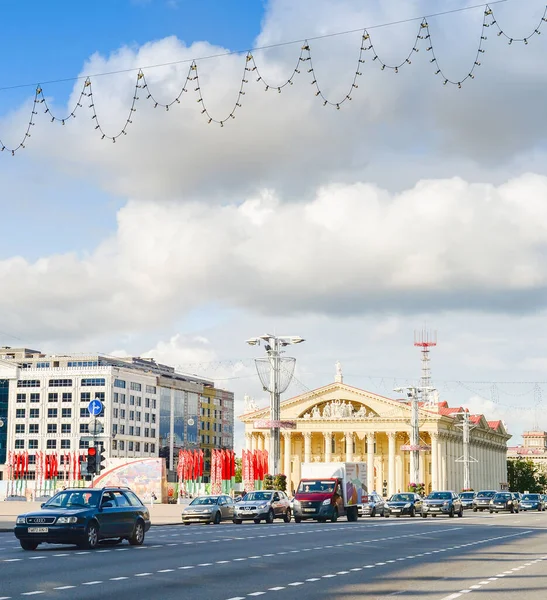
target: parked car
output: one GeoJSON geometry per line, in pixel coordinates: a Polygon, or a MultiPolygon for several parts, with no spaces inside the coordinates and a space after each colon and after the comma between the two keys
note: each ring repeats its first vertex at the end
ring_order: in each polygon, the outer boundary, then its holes
{"type": "Polygon", "coordinates": [[[60,491],[44,504],[40,510],[18,516],[14,532],[24,550],[34,550],[42,543],[75,544],[82,548],[93,549],[97,546],[100,540],[107,539],[128,540],[131,545],[141,545],[151,524],[149,511],[133,491],[128,488],[109,487],[101,489],[85,488],[77,488],[60,491]]]}
{"type": "Polygon", "coordinates": [[[359,505],[359,516],[367,516],[374,517],[377,515],[384,516],[385,507],[385,503],[382,497],[374,491],[367,496],[363,497],[363,503],[359,505]]]}
{"type": "Polygon", "coordinates": [[[478,492],[472,503],[473,512],[488,510],[490,506],[490,502],[493,497],[497,492],[496,490],[483,490],[478,492]]]}
{"type": "Polygon", "coordinates": [[[426,518],[429,514],[435,518],[438,514],[443,514],[454,517],[457,513],[458,517],[463,517],[463,507],[462,502],[458,494],[452,491],[436,491],[429,494],[423,501],[422,513],[422,517],[426,518]]]}
{"type": "Polygon", "coordinates": [[[244,520],[252,520],[258,524],[263,519],[268,523],[272,523],[275,518],[281,518],[288,523],[291,519],[291,512],[289,499],[285,493],[281,491],[258,491],[248,492],[241,501],[236,504],[233,522],[240,525],[244,520]]]}
{"type": "Polygon", "coordinates": [[[518,498],[515,497],[513,493],[509,492],[498,492],[491,498],[489,509],[490,513],[498,512],[503,511],[508,511],[512,513],[519,512],[518,502],[518,498]]]}
{"type": "Polygon", "coordinates": [[[546,511],[546,505],[544,497],[542,494],[537,494],[524,494],[521,501],[520,505],[520,509],[524,511],[533,510],[542,511],[546,511]]]}
{"type": "Polygon", "coordinates": [[[231,497],[226,495],[208,495],[204,496],[199,496],[193,499],[189,505],[182,510],[182,521],[185,526],[191,523],[219,524],[223,520],[232,520],[234,517],[234,510],[235,504],[231,497]]]}
{"type": "Polygon", "coordinates": [[[465,509],[469,509],[473,508],[473,501],[477,494],[477,493],[473,491],[468,491],[470,492],[463,492],[459,494],[460,499],[463,507],[465,509]]]}
{"type": "Polygon", "coordinates": [[[386,518],[393,514],[398,517],[405,515],[413,517],[422,513],[423,500],[417,493],[409,492],[407,493],[398,493],[391,496],[385,504],[384,515],[386,518]]]}

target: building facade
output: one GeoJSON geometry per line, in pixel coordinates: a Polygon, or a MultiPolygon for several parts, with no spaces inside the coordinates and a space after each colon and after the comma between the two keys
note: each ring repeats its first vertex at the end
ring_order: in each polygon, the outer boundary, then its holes
{"type": "Polygon", "coordinates": [[[206,387],[203,391],[201,399],[200,414],[200,429],[201,447],[204,451],[204,474],[207,479],[210,475],[211,457],[211,449],[218,448],[233,449],[234,441],[234,398],[233,393],[216,388],[206,387]]]}
{"type": "Polygon", "coordinates": [[[515,460],[519,458],[530,459],[547,474],[547,432],[541,431],[529,431],[522,434],[523,445],[508,447],[507,452],[507,458],[515,460]]]}
{"type": "Polygon", "coordinates": [[[212,381],[179,373],[172,367],[157,363],[153,360],[134,357],[118,358],[99,355],[47,355],[25,348],[14,349],[5,347],[0,349],[0,462],[1,475],[4,470],[8,451],[29,452],[29,479],[32,479],[36,453],[40,451],[65,453],[76,450],[86,450],[93,438],[88,428],[94,419],[89,415],[88,406],[91,401],[97,399],[103,403],[103,411],[97,418],[104,431],[95,438],[104,446],[106,457],[128,459],[159,456],[166,448],[172,465],[179,448],[200,448],[199,422],[200,408],[204,390],[212,390],[232,398],[232,421],[233,417],[233,393],[217,390],[212,381]]]}
{"type": "MultiPolygon", "coordinates": [[[[411,407],[407,400],[394,400],[353,387],[339,381],[324,387],[281,402],[281,421],[288,421],[293,429],[282,429],[281,470],[288,478],[288,489],[293,490],[299,485],[302,462],[319,462],[362,461],[367,463],[368,489],[387,495],[407,490],[410,483],[425,483],[425,490],[461,490],[464,483],[464,468],[461,460],[463,453],[463,435],[461,426],[463,407],[451,408],[444,402],[419,408],[420,438],[423,449],[419,460],[420,482],[411,482],[410,453],[404,449],[410,444],[411,422],[411,407]]],[[[470,455],[478,461],[470,465],[471,485],[474,489],[500,489],[507,481],[507,467],[506,463],[507,441],[510,437],[501,421],[489,422],[481,415],[471,415],[472,428],[470,435],[470,455]]],[[[269,430],[255,430],[255,422],[269,418],[269,407],[240,416],[245,425],[246,449],[269,449],[269,430]]]]}

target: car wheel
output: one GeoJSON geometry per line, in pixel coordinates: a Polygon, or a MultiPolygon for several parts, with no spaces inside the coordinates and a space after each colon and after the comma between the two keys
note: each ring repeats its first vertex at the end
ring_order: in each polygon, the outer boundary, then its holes
{"type": "Polygon", "coordinates": [[[427,518],[427,514],[423,512],[422,513],[422,518],[427,518]]]}
{"type": "Polygon", "coordinates": [[[143,544],[145,535],[144,524],[141,520],[137,520],[133,533],[129,539],[129,543],[135,546],[139,546],[143,544]]]}
{"type": "Polygon", "coordinates": [[[266,517],[266,523],[270,524],[273,523],[275,516],[273,510],[270,508],[266,517]]]}
{"type": "Polygon", "coordinates": [[[88,526],[85,535],[86,539],[81,546],[87,549],[93,549],[97,547],[99,539],[99,532],[98,527],[96,523],[91,522],[88,526]]]}
{"type": "Polygon", "coordinates": [[[458,517],[461,518],[463,517],[463,507],[461,508],[460,509],[458,513],[458,517]]]}
{"type": "Polygon", "coordinates": [[[331,522],[333,523],[337,522],[338,518],[338,512],[337,508],[334,508],[332,517],[331,518],[331,522]]]}
{"type": "Polygon", "coordinates": [[[233,523],[236,524],[242,524],[242,520],[240,519],[233,519],[233,523]]]}
{"type": "Polygon", "coordinates": [[[456,515],[455,514],[454,507],[453,506],[450,508],[449,517],[452,518],[456,515]]]}
{"type": "Polygon", "coordinates": [[[291,520],[291,511],[289,507],[286,512],[283,519],[285,523],[289,523],[291,520]]]}
{"type": "Polygon", "coordinates": [[[384,516],[385,518],[389,518],[390,515],[389,512],[384,512],[384,516]]]}
{"type": "Polygon", "coordinates": [[[436,518],[437,515],[436,514],[432,514],[432,517],[435,518],[436,518]]]}
{"type": "Polygon", "coordinates": [[[489,511],[491,515],[492,514],[495,512],[492,510],[489,511]]]}
{"type": "Polygon", "coordinates": [[[29,540],[25,540],[21,539],[20,544],[23,550],[28,551],[34,551],[38,547],[38,543],[29,540]]]}
{"type": "Polygon", "coordinates": [[[374,507],[371,512],[370,517],[371,515],[371,518],[376,516],[376,508],[374,507]]]}
{"type": "Polygon", "coordinates": [[[510,513],[513,514],[514,514],[515,510],[513,506],[512,506],[510,510],[510,513]]]}
{"type": "Polygon", "coordinates": [[[474,507],[473,508],[473,512],[477,512],[478,509],[474,507]]]}
{"type": "Polygon", "coordinates": [[[219,512],[218,511],[215,515],[215,517],[213,523],[216,525],[220,524],[221,520],[221,513],[219,512]]]}
{"type": "Polygon", "coordinates": [[[187,526],[190,525],[190,522],[183,522],[183,525],[187,526]]]}
{"type": "Polygon", "coordinates": [[[253,520],[255,524],[260,524],[261,520],[262,519],[256,518],[254,519],[253,520]]]}
{"type": "Polygon", "coordinates": [[[302,519],[301,517],[295,516],[294,519],[295,523],[301,523],[302,519]]]}
{"type": "Polygon", "coordinates": [[[412,506],[410,510],[410,517],[413,517],[413,519],[416,515],[416,511],[414,506],[412,506]]]}

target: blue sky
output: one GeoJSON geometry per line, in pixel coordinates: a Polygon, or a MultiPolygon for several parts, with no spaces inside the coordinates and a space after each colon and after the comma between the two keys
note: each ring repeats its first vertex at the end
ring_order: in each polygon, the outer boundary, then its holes
{"type": "MultiPolygon", "coordinates": [[[[124,45],[133,46],[174,35],[189,45],[194,41],[207,40],[230,49],[245,49],[251,46],[260,29],[264,6],[260,0],[198,0],[94,0],[90,3],[71,0],[57,0],[53,3],[36,1],[3,0],[0,4],[0,34],[4,51],[0,53],[0,88],[74,77],[79,74],[86,59],[96,52],[107,55],[124,45]]],[[[6,155],[0,156],[1,200],[4,220],[11,224],[0,237],[0,259],[20,254],[32,261],[45,254],[70,251],[89,252],[116,227],[116,212],[126,199],[116,198],[93,186],[90,178],[81,180],[68,173],[53,172],[42,164],[36,164],[22,151],[15,160],[6,155]],[[25,230],[25,236],[9,234],[25,230]]],[[[14,89],[0,89],[0,118],[9,114],[33,95],[33,86],[14,89]]],[[[74,82],[47,84],[47,92],[55,97],[57,104],[64,105],[74,82]]]]}

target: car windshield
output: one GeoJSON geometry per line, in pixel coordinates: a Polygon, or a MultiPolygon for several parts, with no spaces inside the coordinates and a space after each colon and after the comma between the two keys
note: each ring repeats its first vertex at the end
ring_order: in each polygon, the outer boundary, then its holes
{"type": "Polygon", "coordinates": [[[482,498],[488,498],[492,497],[497,493],[493,491],[483,491],[478,493],[477,497],[482,498]]]}
{"type": "Polygon", "coordinates": [[[272,496],[272,492],[256,491],[258,492],[250,492],[245,495],[242,501],[267,501],[271,500],[272,496]]]}
{"type": "Polygon", "coordinates": [[[505,493],[501,494],[496,494],[494,497],[495,500],[506,500],[511,499],[511,495],[508,493],[505,493]]]}
{"type": "Polygon", "coordinates": [[[414,501],[414,496],[411,494],[394,494],[390,499],[391,502],[410,502],[414,501]]]}
{"type": "Polygon", "coordinates": [[[198,497],[193,500],[190,504],[191,506],[196,505],[214,505],[218,503],[218,497],[214,496],[216,497],[198,497]]]}
{"type": "Polygon", "coordinates": [[[332,481],[301,481],[297,493],[303,494],[310,493],[331,493],[334,491],[334,487],[335,483],[332,481]]]}
{"type": "Polygon", "coordinates": [[[56,508],[63,509],[86,508],[97,507],[101,493],[101,491],[90,491],[86,490],[76,491],[69,490],[60,492],[54,496],[44,504],[44,508],[56,508]]]}
{"type": "Polygon", "coordinates": [[[540,499],[540,495],[538,494],[525,494],[524,496],[523,494],[522,500],[529,500],[537,501],[540,499]]]}
{"type": "Polygon", "coordinates": [[[460,494],[460,498],[463,499],[473,499],[474,495],[475,495],[474,492],[465,492],[460,494]]]}
{"type": "Polygon", "coordinates": [[[429,499],[436,500],[447,500],[451,499],[451,494],[448,492],[434,492],[430,494],[429,494],[427,498],[429,499]]]}

